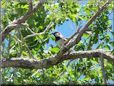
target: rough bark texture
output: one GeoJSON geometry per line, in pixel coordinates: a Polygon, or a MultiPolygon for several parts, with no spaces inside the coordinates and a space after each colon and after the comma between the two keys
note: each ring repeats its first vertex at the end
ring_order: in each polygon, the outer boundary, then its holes
{"type": "Polygon", "coordinates": [[[23,58],[16,58],[6,59],[2,59],[2,63],[1,67],[3,68],[7,67],[11,67],[24,68],[29,69],[27,68],[32,69],[37,69],[48,68],[52,66],[56,65],[64,61],[65,60],[73,59],[84,58],[97,58],[101,56],[102,54],[102,57],[110,61],[114,61],[114,56],[112,55],[108,52],[106,52],[102,50],[91,50],[89,51],[77,51],[72,53],[68,55],[63,55],[61,59],[59,58],[53,57],[45,59],[38,61],[34,59],[27,58],[21,57],[23,58]],[[58,59],[58,63],[57,61],[58,59]]]}

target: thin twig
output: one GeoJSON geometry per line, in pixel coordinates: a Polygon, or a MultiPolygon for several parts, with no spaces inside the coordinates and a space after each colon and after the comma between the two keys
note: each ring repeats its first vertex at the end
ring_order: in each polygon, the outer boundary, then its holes
{"type": "Polygon", "coordinates": [[[34,58],[34,57],[27,44],[24,39],[20,29],[18,29],[19,34],[20,32],[22,42],[26,48],[30,57],[33,58],[34,58]]]}
{"type": "Polygon", "coordinates": [[[105,84],[107,84],[106,73],[104,66],[104,59],[101,54],[100,61],[101,67],[103,80],[103,84],[107,85],[105,84]]]}
{"type": "Polygon", "coordinates": [[[32,0],[28,0],[29,6],[29,11],[31,11],[33,9],[32,0]]]}
{"type": "Polygon", "coordinates": [[[69,41],[73,39],[79,32],[81,28],[82,27],[78,27],[77,31],[67,40],[65,44],[69,43],[69,41]]]}
{"type": "Polygon", "coordinates": [[[25,37],[23,38],[26,39],[32,37],[41,35],[46,33],[47,31],[48,33],[53,25],[53,23],[51,21],[47,26],[45,30],[43,32],[37,33],[36,33],[32,31],[33,34],[28,35],[25,37]]]}

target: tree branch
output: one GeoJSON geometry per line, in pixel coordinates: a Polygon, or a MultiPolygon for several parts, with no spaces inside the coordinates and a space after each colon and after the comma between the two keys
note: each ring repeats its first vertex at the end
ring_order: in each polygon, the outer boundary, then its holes
{"type": "Polygon", "coordinates": [[[81,30],[80,32],[79,30],[79,34],[78,34],[76,39],[67,45],[62,48],[59,53],[54,57],[59,58],[61,59],[61,56],[65,53],[72,47],[80,41],[82,36],[84,32],[88,30],[88,26],[102,13],[104,9],[106,9],[111,2],[113,0],[108,0],[97,12],[93,15],[87,23],[81,30]]]}
{"type": "Polygon", "coordinates": [[[25,37],[23,38],[26,39],[32,37],[41,35],[47,33],[45,32],[49,32],[52,26],[54,25],[53,22],[50,22],[47,26],[43,32],[37,33],[33,32],[33,34],[28,35],[25,37]]]}
{"type": "Polygon", "coordinates": [[[99,57],[101,67],[103,80],[103,82],[106,86],[107,82],[106,73],[104,65],[104,60],[102,56],[102,54],[100,58],[99,57]]]}
{"type": "Polygon", "coordinates": [[[101,9],[98,10],[91,18],[87,23],[82,29],[79,33],[77,37],[74,41],[75,42],[73,42],[67,47],[70,48],[74,45],[78,43],[81,39],[82,36],[84,32],[88,30],[88,26],[98,17],[109,4],[109,2],[110,4],[112,0],[108,0],[105,4],[105,5],[102,6],[101,9]]]}
{"type": "Polygon", "coordinates": [[[38,8],[42,6],[42,4],[47,0],[40,0],[33,8],[33,9],[28,11],[27,13],[16,20],[15,20],[10,24],[7,26],[6,27],[2,33],[2,40],[3,42],[7,34],[9,34],[12,30],[20,25],[20,24],[25,22],[33,13],[37,11],[38,8]]]}
{"type": "Polygon", "coordinates": [[[31,11],[33,9],[32,0],[28,0],[29,6],[29,11],[31,11]]]}
{"type": "Polygon", "coordinates": [[[67,40],[65,44],[69,43],[70,41],[71,40],[78,34],[81,28],[82,27],[78,27],[76,32],[67,40]]]}
{"type": "Polygon", "coordinates": [[[1,65],[0,65],[2,68],[11,67],[24,68],[29,69],[27,68],[32,69],[37,69],[48,68],[52,66],[56,65],[64,61],[65,60],[73,59],[84,58],[94,58],[92,57],[96,58],[101,56],[102,54],[102,57],[113,62],[114,60],[114,56],[112,55],[108,52],[101,50],[91,50],[87,51],[77,51],[72,53],[68,55],[64,55],[63,54],[62,59],[56,58],[57,57],[53,57],[46,59],[45,59],[38,61],[34,59],[26,58],[21,57],[23,58],[16,58],[6,59],[4,60],[3,58],[1,65]],[[59,60],[57,63],[56,60],[59,59],[59,60]]]}

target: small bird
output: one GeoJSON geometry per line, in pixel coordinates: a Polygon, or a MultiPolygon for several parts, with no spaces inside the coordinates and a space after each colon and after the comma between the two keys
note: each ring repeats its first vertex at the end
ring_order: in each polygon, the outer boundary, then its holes
{"type": "MultiPolygon", "coordinates": [[[[51,33],[55,36],[55,43],[56,41],[59,48],[60,48],[64,47],[65,43],[66,45],[67,39],[59,32],[53,32],[55,33],[51,33]]],[[[68,67],[68,65],[74,60],[70,60],[66,66],[68,67]]],[[[68,54],[74,50],[72,49],[71,48],[68,52],[68,54]]]]}
{"type": "Polygon", "coordinates": [[[59,32],[53,32],[55,33],[51,33],[55,36],[55,43],[56,41],[59,48],[60,48],[64,46],[66,41],[68,40],[59,32]]]}

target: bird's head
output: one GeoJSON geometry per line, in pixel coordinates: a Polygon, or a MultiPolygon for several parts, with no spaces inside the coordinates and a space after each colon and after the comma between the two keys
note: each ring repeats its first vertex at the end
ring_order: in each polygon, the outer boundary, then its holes
{"type": "Polygon", "coordinates": [[[65,40],[66,41],[65,37],[59,32],[53,32],[55,33],[51,33],[54,35],[55,39],[55,41],[61,40],[65,40]]]}
{"type": "Polygon", "coordinates": [[[59,38],[63,38],[63,35],[59,32],[55,32],[51,34],[55,35],[54,36],[59,38]]]}
{"type": "Polygon", "coordinates": [[[65,41],[67,41],[67,39],[59,32],[53,32],[55,33],[51,33],[53,34],[55,38],[55,43],[56,41],[59,47],[65,46],[64,45],[65,41]]]}
{"type": "Polygon", "coordinates": [[[53,33],[52,34],[56,37],[60,37],[60,32],[55,32],[53,33]]]}

